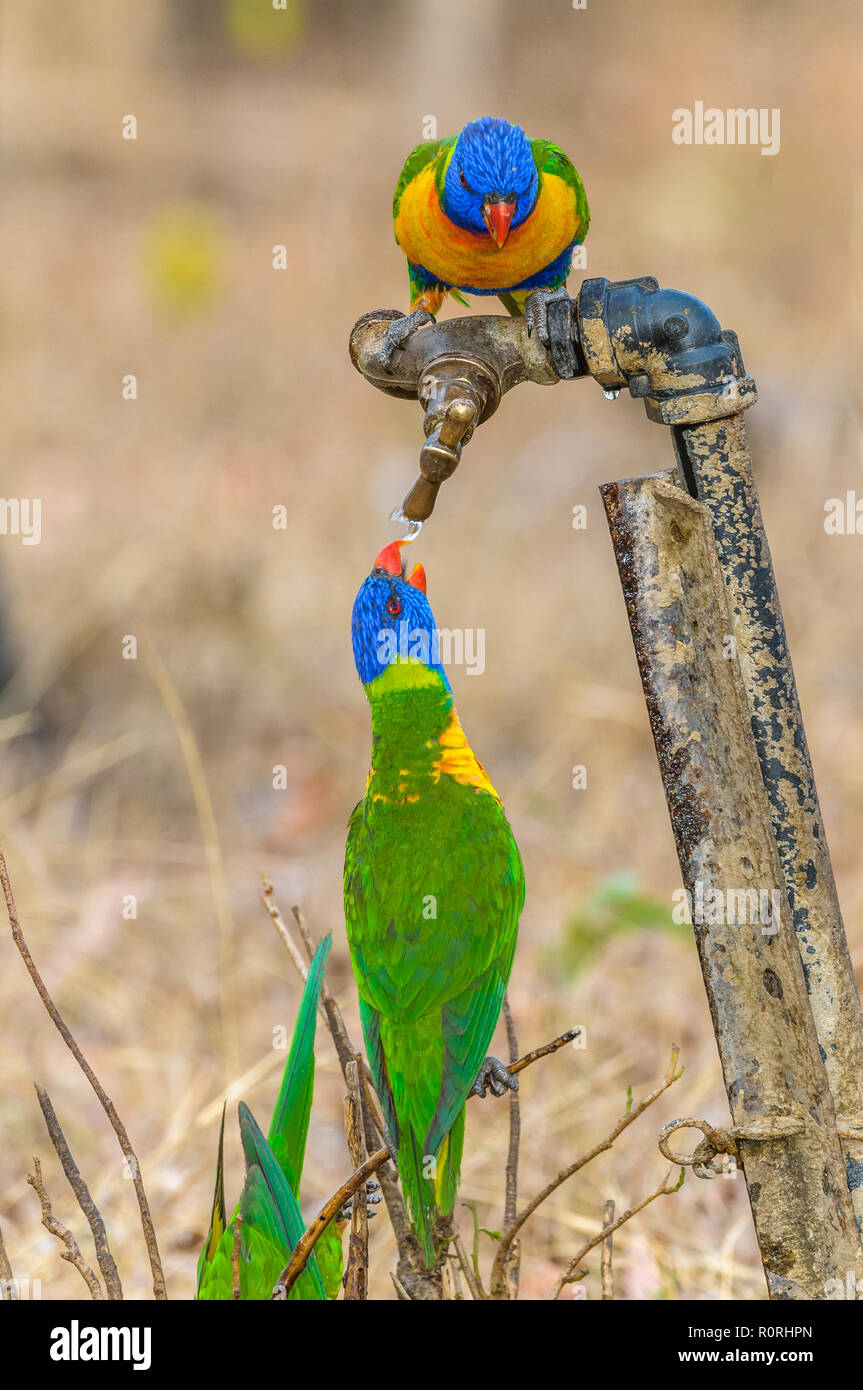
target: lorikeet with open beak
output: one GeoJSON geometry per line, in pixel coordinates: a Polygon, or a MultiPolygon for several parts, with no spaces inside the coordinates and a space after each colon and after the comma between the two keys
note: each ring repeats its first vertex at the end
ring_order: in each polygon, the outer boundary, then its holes
{"type": "Polygon", "coordinates": [[[515,950],[518,923],[524,900],[524,879],[520,855],[498,795],[468,743],[454,706],[451,685],[441,664],[435,623],[425,592],[425,575],[419,564],[405,579],[398,541],[386,546],[360,588],[353,608],[352,631],[355,662],[372,710],[372,759],[366,791],[350,818],[345,870],[345,912],[368,1058],[397,1155],[400,1176],[416,1231],[429,1266],[436,1257],[436,1217],[452,1211],[458,1185],[464,1134],[465,1104],[472,1091],[517,1089],[517,1081],[497,1059],[486,1056],[499,1016],[515,950]]]}
{"type": "Polygon", "coordinates": [[[467,124],[457,137],[421,143],[409,155],[394,192],[393,215],[396,241],[408,259],[411,293],[411,313],[391,324],[385,350],[386,362],[418,326],[432,320],[448,291],[465,304],[463,294],[498,295],[511,314],[524,314],[543,342],[548,343],[547,306],[550,299],[564,296],[573,250],[587,235],[590,213],[584,186],[573,164],[558,146],[544,139],[530,140],[520,127],[500,118],[485,117],[467,124]]]}

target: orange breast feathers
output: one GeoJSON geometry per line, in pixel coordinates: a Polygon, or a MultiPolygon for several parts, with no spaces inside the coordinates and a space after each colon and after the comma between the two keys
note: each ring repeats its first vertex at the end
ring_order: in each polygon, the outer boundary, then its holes
{"type": "Polygon", "coordinates": [[[442,775],[450,776],[459,783],[487,793],[500,803],[500,799],[483,766],[476,757],[469,745],[457,714],[454,709],[450,723],[438,738],[441,752],[434,764],[435,781],[442,775]]]}
{"type": "Polygon", "coordinates": [[[441,208],[435,186],[435,170],[433,164],[425,169],[405,188],[394,225],[397,242],[408,259],[440,277],[442,283],[457,287],[494,290],[514,287],[555,260],[578,236],[581,226],[573,190],[555,175],[544,174],[537,204],[522,224],[510,232],[504,247],[499,249],[488,235],[468,231],[451,222],[441,208]]]}

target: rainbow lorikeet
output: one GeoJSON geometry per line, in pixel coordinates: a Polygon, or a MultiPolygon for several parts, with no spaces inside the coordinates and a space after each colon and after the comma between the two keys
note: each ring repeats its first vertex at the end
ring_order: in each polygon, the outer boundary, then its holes
{"type": "Polygon", "coordinates": [[[544,139],[529,139],[520,127],[500,118],[484,117],[465,126],[457,137],[421,143],[409,155],[394,191],[393,216],[396,241],[408,259],[412,313],[391,323],[384,352],[385,362],[418,326],[432,320],[448,291],[464,304],[463,294],[497,295],[512,315],[526,314],[529,330],[536,328],[542,342],[549,345],[547,307],[551,299],[565,297],[573,250],[587,235],[590,213],[583,183],[573,164],[558,146],[544,139]]]}
{"type": "Polygon", "coordinates": [[[497,1096],[518,1084],[497,1059],[486,1056],[499,1016],[512,965],[524,895],[523,863],[498,795],[468,743],[454,706],[451,686],[439,658],[437,634],[420,564],[405,579],[398,540],[384,548],[358,592],[352,614],[354,660],[372,709],[372,758],[366,793],[350,817],[345,870],[345,914],[368,1058],[397,1155],[399,1172],[417,1235],[429,1266],[434,1263],[436,1217],[451,1212],[458,1185],[464,1135],[465,1104],[472,1091],[484,1096],[487,1084],[497,1096]]]}

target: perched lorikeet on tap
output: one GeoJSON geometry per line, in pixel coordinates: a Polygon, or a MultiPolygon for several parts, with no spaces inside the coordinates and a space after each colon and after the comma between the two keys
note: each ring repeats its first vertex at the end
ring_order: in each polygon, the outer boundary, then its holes
{"type": "Polygon", "coordinates": [[[367,1053],[397,1157],[400,1176],[416,1232],[428,1264],[434,1263],[436,1216],[451,1212],[458,1187],[467,1100],[472,1091],[501,1095],[518,1084],[497,1059],[485,1056],[497,1023],[513,961],[524,890],[522,862],[500,798],[467,741],[454,706],[451,685],[440,662],[437,635],[421,564],[406,579],[399,550],[405,542],[396,540],[382,551],[356,595],[351,622],[355,662],[372,710],[372,758],[366,793],[351,815],[345,867],[345,912],[367,1053]]]}
{"type": "Polygon", "coordinates": [[[431,321],[448,291],[464,304],[463,294],[498,295],[511,315],[524,314],[543,342],[548,343],[547,306],[550,299],[564,297],[574,247],[583,242],[588,230],[590,213],[583,183],[571,161],[558,146],[544,139],[529,139],[521,128],[503,119],[484,117],[465,126],[457,137],[425,142],[415,148],[406,161],[394,192],[393,215],[396,241],[408,259],[411,294],[411,313],[391,324],[385,349],[386,362],[419,325],[431,321]]]}

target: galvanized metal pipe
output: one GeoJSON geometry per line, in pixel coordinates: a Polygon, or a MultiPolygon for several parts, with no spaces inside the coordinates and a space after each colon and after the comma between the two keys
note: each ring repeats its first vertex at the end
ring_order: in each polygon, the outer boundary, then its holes
{"type": "Polygon", "coordinates": [[[695,934],[732,1116],[737,1153],[745,1178],[770,1296],[779,1299],[824,1299],[833,1280],[860,1279],[863,1265],[832,1100],[807,1000],[803,971],[786,899],[783,874],[739,663],[727,657],[731,621],[708,508],[660,475],[604,485],[602,490],[683,876],[692,904],[711,904],[706,920],[694,922],[695,934]],[[740,912],[741,904],[762,903],[761,892],[779,915],[740,912]],[[723,895],[717,921],[714,893],[723,895]]]}
{"type": "Polygon", "coordinates": [[[708,510],[727,596],[731,622],[764,783],[769,798],[773,828],[783,866],[812,1013],[833,1096],[845,1155],[847,1181],[853,1196],[859,1225],[863,1223],[863,1019],[840,908],[774,575],[753,472],[743,415],[728,418],[675,429],[674,438],[682,475],[688,489],[708,510]]]}

